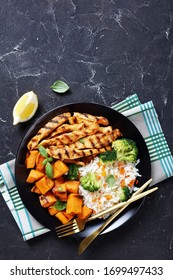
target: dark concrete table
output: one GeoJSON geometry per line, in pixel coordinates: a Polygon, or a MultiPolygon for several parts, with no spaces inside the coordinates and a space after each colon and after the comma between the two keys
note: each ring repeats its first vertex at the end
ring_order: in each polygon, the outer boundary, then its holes
{"type": "MultiPolygon", "coordinates": [[[[57,106],[71,102],[95,102],[109,106],[113,101],[118,102],[136,92],[142,102],[153,100],[155,106],[168,143],[173,153],[172,143],[173,91],[173,2],[169,0],[130,0],[62,0],[24,1],[11,0],[7,1],[1,0],[0,25],[0,126],[1,130],[0,137],[0,164],[15,157],[19,143],[34,121],[44,113],[57,106]],[[12,122],[12,110],[15,103],[22,94],[31,90],[35,91],[39,98],[39,108],[32,121],[13,127],[12,122]],[[66,94],[56,94],[49,88],[57,78],[66,81],[70,87],[70,92],[66,94]]],[[[159,191],[153,196],[148,197],[135,217],[118,230],[99,237],[81,257],[77,257],[77,250],[80,239],[75,238],[57,239],[53,234],[49,233],[28,242],[24,242],[17,226],[5,204],[3,199],[0,195],[0,259],[173,259],[173,177],[159,184],[159,191]]]]}

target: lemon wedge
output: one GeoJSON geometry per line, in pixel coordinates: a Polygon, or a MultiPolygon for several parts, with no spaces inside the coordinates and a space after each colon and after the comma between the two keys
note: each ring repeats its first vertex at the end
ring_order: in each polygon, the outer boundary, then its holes
{"type": "Polygon", "coordinates": [[[15,105],[13,109],[13,125],[30,120],[34,115],[38,107],[38,98],[36,94],[32,91],[31,91],[22,95],[15,105]]]}

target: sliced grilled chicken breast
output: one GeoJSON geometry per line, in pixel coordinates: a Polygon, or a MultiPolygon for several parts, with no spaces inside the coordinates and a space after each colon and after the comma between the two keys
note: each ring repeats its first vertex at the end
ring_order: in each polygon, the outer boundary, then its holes
{"type": "Polygon", "coordinates": [[[40,129],[37,133],[29,142],[27,146],[28,149],[31,150],[35,149],[40,141],[41,140],[46,137],[56,128],[66,122],[71,115],[70,111],[57,116],[50,120],[45,126],[40,129]]]}

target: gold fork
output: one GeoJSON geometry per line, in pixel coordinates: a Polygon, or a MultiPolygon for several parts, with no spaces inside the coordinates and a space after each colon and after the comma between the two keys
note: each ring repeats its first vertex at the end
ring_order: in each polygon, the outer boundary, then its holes
{"type": "Polygon", "coordinates": [[[112,212],[133,202],[138,200],[151,193],[157,190],[158,188],[156,187],[147,191],[131,197],[128,201],[119,203],[116,205],[106,210],[102,211],[97,214],[93,216],[92,216],[86,220],[81,220],[77,218],[71,221],[64,225],[59,226],[55,228],[57,234],[59,238],[77,233],[81,231],[85,228],[85,224],[88,222],[93,220],[99,217],[112,212]]]}
{"type": "MultiPolygon", "coordinates": [[[[121,213],[125,210],[130,203],[128,202],[127,204],[118,210],[113,214],[97,229],[88,236],[83,239],[79,246],[78,253],[80,256],[84,251],[92,242],[114,219],[121,213]]],[[[150,179],[137,190],[132,196],[133,197],[138,195],[139,194],[151,183],[152,179],[150,179]]]]}

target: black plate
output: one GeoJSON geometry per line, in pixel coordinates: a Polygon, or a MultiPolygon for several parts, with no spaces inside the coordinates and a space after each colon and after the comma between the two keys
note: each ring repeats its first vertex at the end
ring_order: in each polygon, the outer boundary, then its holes
{"type": "MultiPolygon", "coordinates": [[[[46,124],[49,120],[55,116],[65,112],[76,112],[87,113],[95,115],[102,115],[108,119],[113,128],[119,128],[122,133],[124,137],[132,139],[136,142],[139,150],[139,156],[140,162],[138,165],[139,171],[142,176],[138,178],[139,180],[139,187],[148,180],[150,179],[151,167],[149,155],[145,142],[142,136],[138,130],[129,119],[124,116],[116,111],[112,109],[105,106],[93,103],[75,103],[73,104],[68,104],[54,109],[45,114],[40,118],[36,122],[29,130],[22,141],[19,147],[17,154],[15,166],[15,173],[16,181],[19,193],[23,202],[28,210],[33,216],[38,221],[47,228],[54,231],[55,227],[59,224],[58,220],[54,217],[50,216],[47,210],[41,207],[39,201],[38,196],[30,192],[31,184],[27,184],[26,181],[29,171],[25,167],[25,158],[27,150],[27,144],[32,137],[36,134],[38,130],[46,124]]],[[[108,232],[117,228],[124,224],[127,221],[137,212],[142,203],[141,199],[140,201],[134,203],[114,222],[104,231],[104,233],[108,232]]],[[[88,235],[92,231],[94,230],[103,223],[103,220],[98,219],[87,224],[87,229],[79,234],[82,236],[88,235]]]]}

